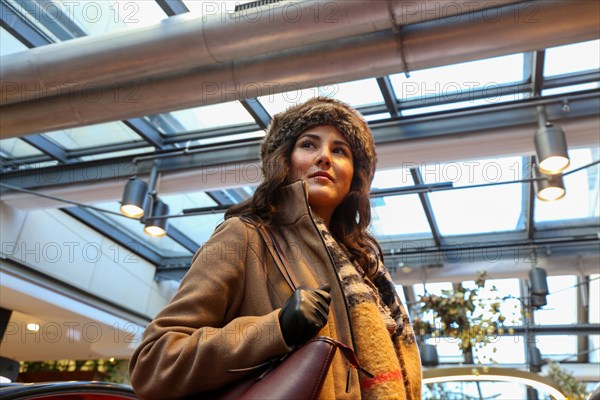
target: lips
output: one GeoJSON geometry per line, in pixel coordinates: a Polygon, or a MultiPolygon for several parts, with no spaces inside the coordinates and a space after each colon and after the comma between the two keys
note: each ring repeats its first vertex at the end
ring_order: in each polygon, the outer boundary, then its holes
{"type": "Polygon", "coordinates": [[[324,171],[320,171],[310,175],[309,178],[319,177],[323,177],[328,179],[333,182],[334,180],[332,176],[328,173],[324,171]]]}

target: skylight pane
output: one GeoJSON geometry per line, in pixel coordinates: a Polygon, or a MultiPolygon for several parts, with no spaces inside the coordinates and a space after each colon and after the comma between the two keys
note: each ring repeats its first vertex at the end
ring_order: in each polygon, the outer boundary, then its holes
{"type": "Polygon", "coordinates": [[[384,102],[383,96],[375,78],[366,79],[343,83],[333,84],[335,93],[332,94],[332,97],[349,104],[355,108],[363,106],[385,103],[384,102]]]}
{"type": "MultiPolygon", "coordinates": [[[[542,201],[536,199],[534,210],[534,219],[536,223],[539,222],[562,221],[576,219],[596,217],[600,216],[599,207],[599,175],[600,166],[597,164],[593,166],[573,173],[563,177],[566,193],[562,199],[548,202],[542,201]]],[[[600,159],[600,150],[596,147],[595,148],[577,149],[569,150],[569,155],[571,163],[565,173],[593,162],[600,159]]]]}
{"type": "Polygon", "coordinates": [[[589,362],[592,363],[596,363],[596,364],[600,362],[600,336],[596,335],[590,335],[589,338],[588,343],[588,347],[591,349],[595,349],[589,353],[589,362]]]}
{"type": "Polygon", "coordinates": [[[111,158],[121,157],[129,155],[138,155],[146,153],[154,152],[156,148],[152,147],[142,147],[128,150],[116,151],[104,153],[93,154],[88,156],[85,156],[78,158],[82,161],[89,161],[106,159],[111,158]]]}
{"type": "Polygon", "coordinates": [[[43,135],[54,141],[68,150],[84,149],[89,148],[114,144],[118,144],[132,142],[142,142],[142,138],[131,129],[121,122],[113,122],[93,125],[45,133],[43,135]]]}
{"type": "MultiPolygon", "coordinates": [[[[431,232],[422,206],[418,195],[414,194],[408,194],[404,195],[393,195],[382,197],[376,197],[371,199],[372,218],[370,230],[379,240],[388,238],[397,237],[398,235],[431,236],[431,232]]],[[[405,187],[415,185],[410,172],[407,168],[398,168],[400,169],[382,170],[376,171],[371,187],[372,191],[405,187]]]]}
{"type": "Polygon", "coordinates": [[[299,89],[295,84],[290,84],[285,87],[291,89],[282,93],[272,93],[258,98],[261,103],[269,113],[270,115],[274,115],[285,110],[290,107],[308,100],[314,97],[319,96],[334,97],[339,90],[338,85],[325,85],[321,87],[317,87],[305,89],[299,89]]]}
{"type": "Polygon", "coordinates": [[[523,81],[523,53],[445,66],[415,71],[411,71],[409,79],[405,74],[396,74],[390,76],[396,94],[401,100],[416,99],[423,99],[427,97],[440,97],[442,101],[446,100],[470,100],[469,93],[475,90],[488,89],[494,90],[498,85],[523,81]]]}
{"type": "MultiPolygon", "coordinates": [[[[82,30],[88,35],[93,35],[130,28],[148,26],[159,22],[168,17],[155,1],[141,1],[119,0],[102,1],[84,0],[75,1],[67,0],[52,0],[52,6],[48,5],[44,6],[49,14],[61,19],[70,18],[82,30]]],[[[47,17],[41,19],[42,23],[46,22],[47,17]]]]}
{"type": "Polygon", "coordinates": [[[561,361],[567,358],[572,361],[576,361],[577,347],[577,337],[573,335],[569,336],[565,335],[535,335],[536,345],[540,351],[543,358],[547,358],[556,361],[561,361]]]}
{"type": "MultiPolygon", "coordinates": [[[[477,99],[459,102],[450,103],[407,109],[403,109],[401,112],[403,116],[410,116],[442,111],[455,110],[471,107],[479,106],[502,103],[512,101],[519,100],[524,98],[524,94],[520,93],[515,93],[515,94],[477,99]]],[[[490,94],[493,95],[493,94],[490,90],[490,94]]]]}
{"type": "Polygon", "coordinates": [[[365,121],[370,122],[391,118],[391,116],[388,111],[387,113],[382,113],[366,115],[363,114],[365,121]]]}
{"type": "Polygon", "coordinates": [[[596,70],[600,68],[600,40],[594,40],[585,42],[550,48],[546,50],[544,69],[544,76],[547,77],[591,70],[596,70]]]}
{"type": "Polygon", "coordinates": [[[588,317],[589,323],[593,323],[597,324],[600,323],[600,275],[596,274],[589,275],[589,300],[588,304],[589,306],[588,317]]]}
{"type": "Polygon", "coordinates": [[[0,27],[0,56],[3,56],[16,53],[27,50],[29,48],[26,46],[7,31],[4,28],[0,27]]]}
{"type": "MultiPolygon", "coordinates": [[[[177,229],[197,243],[200,247],[210,237],[219,223],[223,222],[224,213],[220,212],[214,214],[210,214],[199,216],[188,216],[169,219],[169,224],[177,229]]],[[[162,195],[161,198],[165,203],[169,205],[169,214],[181,214],[183,210],[187,210],[196,208],[213,207],[218,205],[206,192],[193,192],[191,193],[168,195],[162,195]]]]}
{"type": "MultiPolygon", "coordinates": [[[[132,219],[98,211],[92,211],[97,215],[113,224],[119,229],[123,230],[128,233],[141,243],[145,244],[158,252],[163,257],[175,257],[188,256],[192,253],[167,236],[158,238],[151,237],[143,232],[144,225],[138,220],[132,219]]],[[[94,204],[95,207],[118,213],[120,205],[119,202],[104,203],[94,204]]]]}
{"type": "Polygon", "coordinates": [[[576,276],[572,275],[565,275],[561,276],[551,276],[547,277],[547,282],[549,293],[546,297],[547,301],[547,305],[540,309],[534,311],[534,320],[536,324],[547,325],[556,325],[573,324],[577,323],[577,297],[578,293],[576,276]]]}
{"type": "MultiPolygon", "coordinates": [[[[209,196],[204,192],[195,192],[191,193],[168,195],[161,195],[161,199],[167,204],[169,205],[169,214],[179,214],[185,209],[212,207],[217,206],[217,203],[209,196]]],[[[170,220],[174,221],[175,219],[170,220]]]]}
{"type": "Polygon", "coordinates": [[[22,158],[32,156],[43,155],[43,153],[34,147],[25,142],[20,139],[16,138],[8,138],[0,140],[0,152],[8,158],[22,158]]]}
{"type": "Polygon", "coordinates": [[[523,185],[519,183],[495,185],[495,183],[508,182],[518,179],[521,173],[521,157],[507,157],[494,159],[446,163],[425,166],[420,168],[421,174],[425,183],[450,182],[456,187],[485,184],[489,186],[432,192],[428,194],[440,232],[444,236],[510,231],[523,228],[518,226],[522,209],[523,185]]]}
{"type": "Polygon", "coordinates": [[[547,96],[580,91],[589,90],[600,88],[600,84],[597,82],[593,82],[589,83],[575,85],[560,87],[550,89],[546,89],[542,90],[542,96],[547,96]]]}
{"type": "Polygon", "coordinates": [[[375,198],[371,200],[372,218],[370,230],[379,240],[392,238],[399,235],[424,236],[431,236],[431,231],[419,198],[417,194],[408,194],[410,195],[392,196],[387,196],[380,198],[375,198]]]}
{"type": "Polygon", "coordinates": [[[238,125],[245,124],[256,123],[253,118],[238,100],[231,102],[209,105],[152,116],[146,117],[162,134],[174,134],[191,132],[238,125]]]}
{"type": "Polygon", "coordinates": [[[200,216],[191,216],[180,218],[176,218],[170,219],[169,223],[183,233],[196,242],[200,246],[204,244],[210,237],[215,229],[224,219],[224,213],[217,213],[213,214],[209,214],[200,216]]]}
{"type": "Polygon", "coordinates": [[[408,168],[401,168],[397,169],[376,170],[373,181],[371,186],[371,190],[387,189],[410,186],[414,185],[414,181],[408,168]]]}
{"type": "Polygon", "coordinates": [[[265,136],[265,131],[255,131],[252,132],[237,134],[217,136],[205,139],[199,139],[194,142],[198,145],[207,145],[219,143],[231,142],[239,140],[254,139],[261,138],[265,136]]]}

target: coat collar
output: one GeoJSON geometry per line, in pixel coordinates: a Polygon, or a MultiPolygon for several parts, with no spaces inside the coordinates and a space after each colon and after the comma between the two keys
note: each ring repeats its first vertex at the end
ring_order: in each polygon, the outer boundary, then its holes
{"type": "Polygon", "coordinates": [[[308,189],[305,181],[299,180],[291,184],[284,186],[279,189],[279,214],[274,218],[283,224],[290,224],[295,222],[304,216],[311,216],[310,207],[308,201],[308,189]]]}

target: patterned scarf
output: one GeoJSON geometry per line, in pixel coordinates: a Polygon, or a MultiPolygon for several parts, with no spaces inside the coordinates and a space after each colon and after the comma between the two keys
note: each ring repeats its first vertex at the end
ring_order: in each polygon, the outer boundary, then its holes
{"type": "Polygon", "coordinates": [[[348,304],[353,327],[353,333],[357,355],[361,366],[374,375],[373,379],[363,374],[361,380],[362,399],[403,399],[416,400],[421,398],[421,366],[419,353],[408,315],[399,298],[392,280],[386,269],[374,253],[371,257],[371,264],[377,267],[377,272],[370,278],[360,274],[361,268],[350,261],[350,255],[345,247],[337,243],[322,221],[317,218],[316,222],[332,257],[343,287],[348,304]]]}

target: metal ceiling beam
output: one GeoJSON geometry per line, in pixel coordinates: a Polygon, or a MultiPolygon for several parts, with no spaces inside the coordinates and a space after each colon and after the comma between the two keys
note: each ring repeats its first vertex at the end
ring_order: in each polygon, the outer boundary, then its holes
{"type": "Polygon", "coordinates": [[[25,142],[29,144],[42,152],[47,155],[57,160],[62,163],[66,163],[68,161],[66,151],[55,143],[39,133],[38,135],[30,135],[20,138],[25,142]]]}
{"type": "Polygon", "coordinates": [[[388,111],[392,117],[396,117],[399,115],[398,110],[397,98],[392,84],[389,76],[385,76],[376,78],[378,85],[383,97],[386,106],[388,111]]]}
{"type": "MultiPolygon", "coordinates": [[[[528,260],[534,251],[550,252],[553,257],[566,256],[576,254],[598,254],[598,247],[600,243],[596,226],[590,226],[566,229],[558,234],[550,231],[537,230],[534,234],[532,239],[527,239],[526,233],[517,231],[503,234],[481,234],[460,236],[449,239],[441,246],[436,246],[432,239],[388,240],[381,242],[385,258],[390,262],[403,262],[409,265],[439,265],[450,263],[496,262],[502,260],[511,260],[515,262],[523,262],[528,260]]],[[[596,223],[600,222],[596,219],[591,219],[596,223]]]]}
{"type": "MultiPolygon", "coordinates": [[[[527,2],[536,8],[536,23],[515,23],[514,18],[520,4],[503,7],[498,19],[490,22],[488,12],[475,12],[449,19],[410,24],[402,28],[403,36],[399,37],[390,29],[323,43],[288,49],[191,70],[175,75],[164,75],[151,80],[125,82],[136,86],[136,102],[114,102],[115,94],[122,90],[122,83],[95,91],[99,101],[92,103],[86,100],[87,92],[76,92],[50,99],[41,99],[5,106],[0,121],[1,135],[7,137],[122,119],[237,99],[254,98],[266,94],[400,72],[398,47],[401,40],[406,65],[413,70],[593,39],[600,35],[600,3],[585,1],[555,1],[549,2],[527,2]]],[[[19,83],[33,79],[39,84],[39,76],[29,75],[24,69],[30,57],[13,55],[6,60],[11,66],[4,74],[13,85],[4,92],[7,101],[21,96],[19,83]]],[[[133,46],[130,50],[147,69],[150,64],[155,71],[154,55],[133,46]]],[[[122,54],[107,44],[93,54],[112,54],[116,57],[122,54]]],[[[160,33],[183,29],[183,20],[180,24],[161,26],[160,33]]],[[[53,65],[63,67],[72,61],[58,61],[53,57],[53,65]]],[[[80,46],[72,46],[68,51],[71,57],[78,50],[80,46]]],[[[203,51],[189,52],[191,58],[203,51]]],[[[277,38],[289,48],[290,43],[277,38]]],[[[388,4],[383,2],[369,2],[369,4],[388,4]]],[[[94,59],[88,52],[86,41],[86,55],[94,59]]],[[[154,49],[163,45],[158,41],[154,49]]],[[[147,30],[154,40],[152,30],[147,30]]],[[[353,4],[363,2],[343,2],[353,4]]]]}
{"type": "Polygon", "coordinates": [[[256,98],[251,99],[241,100],[241,103],[246,110],[251,114],[260,128],[261,129],[267,129],[267,128],[271,121],[271,117],[267,111],[261,103],[256,98]]]}
{"type": "MultiPolygon", "coordinates": [[[[164,140],[156,128],[146,120],[142,118],[134,118],[122,122],[126,125],[133,130],[139,135],[150,145],[157,148],[162,148],[164,144],[164,140]]],[[[94,154],[98,154],[95,151],[94,154]]]]}
{"type": "MultiPolygon", "coordinates": [[[[470,109],[442,112],[425,115],[392,119],[370,124],[377,144],[390,143],[400,143],[411,140],[438,137],[464,137],[466,133],[481,134],[484,130],[506,127],[533,126],[532,135],[537,125],[536,106],[545,103],[551,121],[566,123],[572,118],[587,117],[597,118],[600,103],[599,90],[580,93],[556,96],[541,99],[537,101],[523,100],[506,104],[494,104],[470,109]],[[570,111],[566,114],[562,104],[565,99],[569,99],[570,111]]],[[[29,189],[112,180],[124,181],[135,174],[142,175],[150,172],[151,162],[132,163],[133,156],[74,163],[68,166],[56,166],[3,172],[1,182],[29,189]]],[[[211,166],[226,163],[256,162],[258,158],[260,138],[239,143],[203,147],[201,152],[194,154],[185,154],[179,151],[179,155],[165,159],[161,166],[161,172],[184,170],[196,170],[200,174],[211,166]]],[[[158,154],[168,154],[174,151],[169,151],[158,154]]],[[[7,191],[0,187],[0,192],[7,191]]]]}
{"type": "MultiPolygon", "coordinates": [[[[532,180],[529,184],[526,184],[523,193],[523,206],[524,211],[521,215],[524,220],[527,233],[527,239],[532,240],[535,233],[535,221],[534,219],[535,211],[536,186],[532,180]]],[[[534,178],[534,173],[533,169],[536,168],[536,160],[535,156],[530,156],[528,162],[524,164],[523,173],[523,179],[534,178]]]]}
{"type": "Polygon", "coordinates": [[[563,75],[557,77],[551,78],[545,78],[544,83],[544,89],[551,89],[561,87],[567,87],[567,86],[599,82],[600,80],[600,71],[596,70],[597,71],[591,71],[580,73],[575,73],[563,75]]]}
{"type": "Polygon", "coordinates": [[[545,50],[538,50],[533,53],[533,58],[531,75],[532,79],[532,93],[533,97],[537,98],[541,97],[542,90],[544,89],[544,75],[543,75],[545,60],[545,50]]]}
{"type": "MultiPolygon", "coordinates": [[[[433,240],[436,246],[442,246],[442,240],[433,209],[429,200],[427,193],[421,192],[418,195],[426,217],[428,223],[432,234],[433,240]]],[[[410,168],[410,172],[413,179],[415,185],[423,185],[424,182],[418,169],[416,168],[410,168]]]]}
{"type": "MultiPolygon", "coordinates": [[[[407,242],[403,245],[397,245],[397,250],[402,252],[401,256],[396,252],[392,254],[384,250],[385,263],[390,267],[400,262],[413,268],[421,266],[443,267],[443,265],[463,264],[494,263],[505,260],[509,262],[529,264],[529,257],[536,246],[543,246],[551,251],[552,257],[559,257],[579,255],[597,255],[600,241],[591,234],[580,238],[565,238],[560,240],[554,240],[552,245],[548,244],[541,244],[542,240],[499,244],[493,242],[485,242],[482,238],[478,246],[466,243],[464,247],[450,246],[436,253],[427,251],[426,241],[412,240],[407,242]]],[[[173,279],[180,280],[190,267],[192,257],[188,258],[178,258],[172,261],[168,258],[163,259],[162,263],[157,266],[155,280],[173,279]]],[[[471,240],[476,240],[483,235],[473,235],[471,240]]],[[[589,228],[581,228],[582,232],[589,231],[589,228]]],[[[429,241],[429,245],[433,245],[433,241],[429,241]]],[[[401,281],[401,273],[398,277],[401,281]]]]}
{"type": "MultiPolygon", "coordinates": [[[[269,4],[231,14],[220,12],[218,3],[209,3],[204,13],[200,16],[189,13],[174,16],[154,25],[150,28],[131,29],[126,32],[109,33],[57,44],[51,50],[37,49],[33,52],[21,53],[4,60],[0,77],[3,82],[15,82],[24,89],[14,93],[7,93],[0,101],[4,104],[60,94],[64,87],[73,87],[73,81],[81,87],[110,85],[134,80],[155,78],[161,74],[172,74],[220,63],[230,69],[230,61],[339,39],[350,36],[367,34],[392,28],[394,24],[407,24],[432,19],[443,18],[462,13],[468,15],[479,9],[492,8],[515,1],[438,1],[436,5],[445,7],[432,12],[425,1],[419,0],[408,6],[403,2],[306,0],[292,3],[269,4]]],[[[166,1],[159,5],[170,8],[179,4],[166,1]]]]}
{"type": "Polygon", "coordinates": [[[69,207],[60,210],[76,219],[105,236],[119,244],[133,253],[138,255],[153,264],[158,265],[162,262],[162,257],[152,249],[127,233],[115,228],[114,224],[110,223],[81,207],[69,207]]]}

